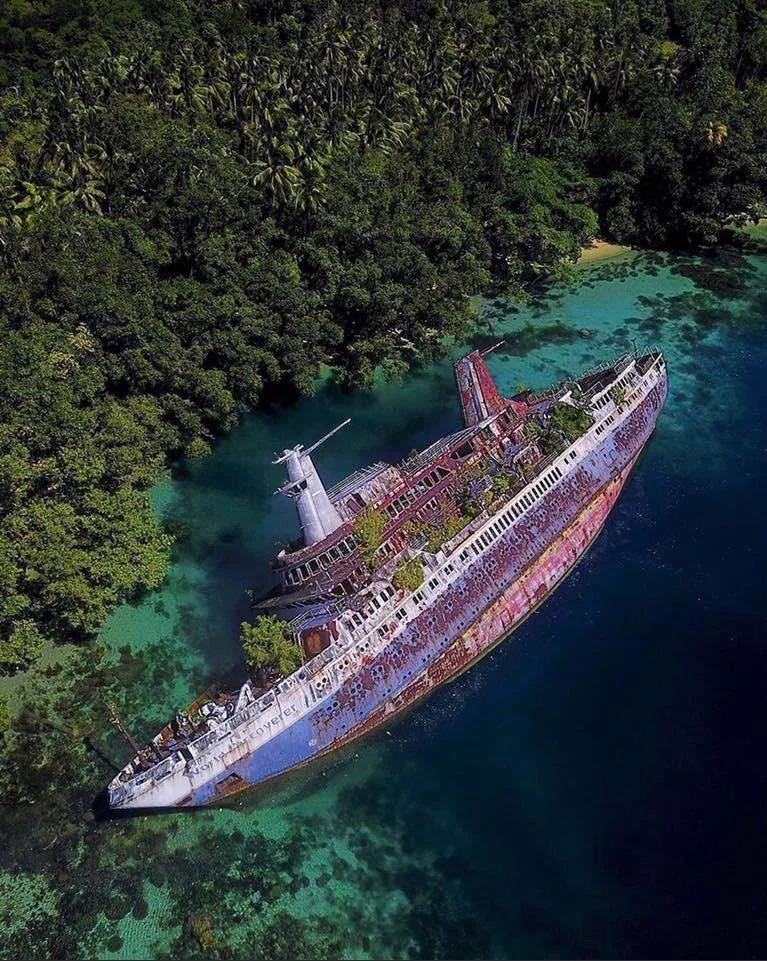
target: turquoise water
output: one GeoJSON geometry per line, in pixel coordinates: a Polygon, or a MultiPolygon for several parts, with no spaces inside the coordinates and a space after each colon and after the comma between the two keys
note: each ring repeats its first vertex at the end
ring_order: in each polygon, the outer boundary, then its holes
{"type": "MultiPolygon", "coordinates": [[[[767,413],[767,257],[723,252],[714,260],[629,254],[583,271],[578,287],[551,291],[529,308],[488,301],[475,345],[506,339],[488,361],[502,391],[540,387],[624,351],[633,340],[665,349],[671,392],[657,431],[598,542],[568,582],[511,640],[408,716],[337,758],[239,800],[230,810],[91,824],[78,835],[75,862],[57,875],[43,855],[10,896],[17,913],[41,927],[58,922],[70,952],[82,957],[540,957],[758,954],[766,950],[763,811],[766,791],[762,708],[767,677],[763,592],[765,569],[763,470],[767,413]]],[[[397,459],[461,424],[449,360],[368,394],[341,395],[329,384],[290,410],[250,416],[204,460],[190,464],[154,493],[157,510],[183,532],[165,588],[114,615],[102,633],[112,661],[132,665],[127,720],[137,736],[147,737],[178,707],[239,657],[238,624],[248,613],[247,589],[266,586],[270,558],[297,532],[292,506],[272,493],[283,479],[273,453],[298,442],[310,442],[349,415],[353,424],[321,449],[316,462],[327,484],[376,459],[397,459]]]]}

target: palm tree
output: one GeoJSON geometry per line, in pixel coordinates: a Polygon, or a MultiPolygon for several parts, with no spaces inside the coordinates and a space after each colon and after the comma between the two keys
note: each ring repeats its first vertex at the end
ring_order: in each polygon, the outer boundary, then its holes
{"type": "Polygon", "coordinates": [[[728,134],[728,130],[727,126],[721,123],[716,123],[708,122],[707,139],[709,144],[713,147],[721,147],[728,134]]]}
{"type": "Polygon", "coordinates": [[[263,188],[267,197],[274,203],[278,205],[284,205],[293,200],[301,178],[301,173],[295,165],[295,150],[289,143],[280,143],[276,138],[272,138],[267,149],[267,159],[256,162],[255,166],[256,172],[253,177],[253,184],[263,188]]]}

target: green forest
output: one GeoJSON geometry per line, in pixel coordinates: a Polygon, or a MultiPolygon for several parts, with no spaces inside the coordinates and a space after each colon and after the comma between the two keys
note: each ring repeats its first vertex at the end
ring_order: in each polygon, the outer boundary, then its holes
{"type": "Polygon", "coordinates": [[[0,671],[13,674],[31,664],[48,642],[88,641],[114,606],[160,584],[167,570],[171,540],[151,511],[147,491],[177,457],[199,456],[248,409],[310,393],[324,364],[345,388],[369,388],[378,370],[391,379],[436,356],[447,338],[464,337],[472,323],[471,297],[496,286],[521,299],[540,277],[566,277],[583,244],[595,236],[640,247],[679,248],[713,245],[726,225],[760,218],[767,192],[767,14],[762,0],[342,0],[6,0],[0,7],[0,671]]]}

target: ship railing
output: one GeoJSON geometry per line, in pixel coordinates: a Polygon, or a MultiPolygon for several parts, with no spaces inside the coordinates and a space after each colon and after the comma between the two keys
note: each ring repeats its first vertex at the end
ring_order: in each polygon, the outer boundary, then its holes
{"type": "Polygon", "coordinates": [[[116,798],[120,799],[128,797],[134,794],[136,789],[150,782],[154,783],[173,771],[178,759],[175,754],[162,761],[147,770],[143,771],[129,781],[124,783],[119,784],[111,790],[112,795],[116,798]]]}
{"type": "MultiPolygon", "coordinates": [[[[335,687],[336,674],[333,670],[333,662],[345,653],[361,657],[384,646],[388,639],[381,632],[381,626],[377,617],[375,625],[360,638],[354,638],[351,644],[342,645],[335,642],[303,668],[297,674],[303,673],[303,678],[299,677],[289,685],[280,689],[287,692],[294,691],[308,681],[314,679],[327,667],[330,671],[328,678],[330,691],[335,687]]],[[[273,689],[233,717],[228,719],[212,731],[191,743],[196,752],[201,752],[250,718],[258,716],[276,703],[277,699],[273,689]]],[[[582,455],[588,453],[600,439],[596,431],[596,425],[558,456],[555,460],[569,454],[572,449],[582,455]]],[[[160,768],[169,770],[175,762],[172,757],[129,782],[132,790],[150,779],[156,780],[156,771],[160,768]]],[[[410,606],[420,610],[425,602],[424,593],[421,589],[414,595],[408,596],[400,603],[392,599],[391,609],[410,606]],[[421,603],[413,599],[421,592],[421,603]]],[[[520,491],[502,508],[490,517],[480,518],[484,521],[467,540],[479,536],[487,522],[495,520],[498,514],[507,509],[527,492],[529,484],[520,491]]],[[[659,362],[657,358],[653,366],[659,362]]]]}
{"type": "MultiPolygon", "coordinates": [[[[340,653],[335,643],[300,669],[295,675],[287,678],[242,710],[192,742],[195,753],[201,753],[219,741],[233,730],[275,706],[281,711],[276,692],[287,694],[300,689],[340,653]]],[[[139,779],[134,779],[131,783],[135,785],[141,783],[139,779]]],[[[153,772],[147,772],[148,776],[153,772]]]]}
{"type": "MultiPolygon", "coordinates": [[[[547,455],[534,465],[534,473],[529,482],[533,482],[538,476],[541,473],[550,466],[562,455],[569,445],[566,444],[565,446],[547,455]]],[[[516,496],[516,493],[512,496],[516,496]]]]}
{"type": "MultiPolygon", "coordinates": [[[[655,355],[662,355],[662,351],[658,346],[653,344],[654,345],[645,345],[637,351],[637,360],[641,357],[652,357],[655,355]]],[[[652,364],[656,362],[658,358],[656,356],[646,368],[642,371],[645,375],[649,370],[652,364]]]]}
{"type": "Polygon", "coordinates": [[[409,546],[415,551],[423,551],[426,547],[428,543],[428,536],[423,532],[418,532],[412,539],[409,546]]]}
{"type": "Polygon", "coordinates": [[[401,468],[407,473],[413,473],[425,464],[434,459],[450,447],[456,444],[459,440],[476,432],[476,424],[462,429],[439,440],[422,451],[412,455],[401,462],[401,468]]]}
{"type": "Polygon", "coordinates": [[[636,356],[633,349],[619,356],[617,359],[597,365],[587,370],[579,375],[578,380],[582,379],[589,376],[606,371],[612,368],[616,368],[621,364],[628,365],[636,356]]]}
{"type": "Polygon", "coordinates": [[[305,624],[313,617],[317,615],[317,611],[304,611],[299,615],[292,619],[288,623],[288,629],[297,636],[305,624]]]}
{"type": "MultiPolygon", "coordinates": [[[[633,351],[630,355],[626,355],[627,362],[620,365],[616,365],[614,369],[615,376],[614,381],[607,385],[597,384],[579,398],[579,404],[585,406],[589,404],[599,396],[604,394],[612,390],[616,383],[620,378],[631,366],[636,360],[633,351]]],[[[639,373],[637,367],[637,379],[643,375],[639,373]]]]}
{"type": "MultiPolygon", "coordinates": [[[[381,622],[383,613],[388,614],[401,607],[410,606],[420,610],[424,605],[414,600],[415,594],[405,598],[402,602],[392,599],[378,614],[375,621],[366,622],[367,631],[360,636],[358,631],[349,631],[353,641],[344,645],[335,642],[320,655],[309,662],[314,669],[310,676],[316,677],[325,667],[331,667],[333,661],[345,654],[351,652],[353,656],[363,656],[366,650],[382,647],[386,640],[381,636],[381,622]]],[[[562,451],[553,453],[540,465],[535,478],[529,483],[534,483],[542,471],[574,451],[583,457],[602,439],[596,431],[597,423],[581,437],[562,451]]],[[[517,492],[500,510],[495,512],[491,517],[485,512],[472,522],[472,526],[476,523],[476,530],[467,537],[461,537],[464,532],[457,535],[463,542],[479,535],[488,522],[495,519],[497,515],[519,501],[529,487],[528,483],[522,490],[517,492]]],[[[623,372],[630,364],[635,356],[633,351],[619,359],[623,372]]],[[[603,365],[603,369],[615,368],[615,363],[603,365]]],[[[565,474],[576,463],[572,462],[570,466],[565,468],[565,474]]],[[[333,678],[329,677],[331,690],[333,687],[333,678]]],[[[422,594],[421,601],[426,603],[422,594]]]]}
{"type": "Polygon", "coordinates": [[[354,472],[331,487],[327,491],[328,498],[334,502],[352,493],[367,482],[382,473],[389,465],[380,461],[354,472]]]}
{"type": "Polygon", "coordinates": [[[489,517],[487,510],[482,510],[475,518],[452,538],[443,544],[441,550],[446,557],[454,552],[456,547],[461,544],[466,540],[486,522],[489,517]]]}
{"type": "Polygon", "coordinates": [[[539,393],[534,393],[531,399],[532,403],[537,404],[543,401],[563,396],[570,390],[575,381],[566,380],[560,384],[544,390],[539,393]]]}
{"type": "Polygon", "coordinates": [[[587,406],[599,395],[606,389],[603,385],[598,383],[587,392],[583,394],[579,399],[579,404],[582,406],[587,406]]]}

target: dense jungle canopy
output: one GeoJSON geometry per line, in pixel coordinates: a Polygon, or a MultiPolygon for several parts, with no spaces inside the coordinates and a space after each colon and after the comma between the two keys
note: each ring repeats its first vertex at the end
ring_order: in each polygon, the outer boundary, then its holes
{"type": "Polygon", "coordinates": [[[724,224],[761,216],[767,185],[767,19],[763,0],[342,0],[6,0],[0,7],[0,671],[15,672],[37,658],[46,641],[87,640],[114,605],[162,582],[171,542],[150,509],[146,491],[175,457],[200,455],[245,409],[311,391],[322,363],[347,387],[367,387],[379,368],[390,378],[436,355],[446,337],[465,334],[471,321],[471,297],[497,284],[520,296],[535,277],[564,274],[593,235],[639,246],[680,247],[715,243],[724,224]]]}

